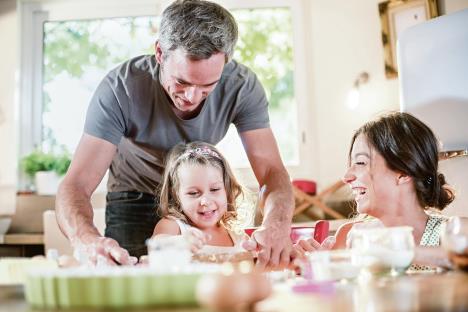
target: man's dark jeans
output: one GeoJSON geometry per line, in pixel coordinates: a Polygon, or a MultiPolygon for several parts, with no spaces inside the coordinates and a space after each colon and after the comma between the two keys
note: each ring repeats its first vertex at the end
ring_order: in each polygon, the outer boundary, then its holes
{"type": "Polygon", "coordinates": [[[150,194],[138,192],[109,192],[106,197],[106,211],[105,215],[106,223],[105,236],[115,239],[119,243],[121,247],[127,250],[132,256],[139,257],[147,254],[147,249],[145,243],[146,239],[152,236],[153,231],[156,224],[160,219],[157,214],[158,198],[150,194]]]}

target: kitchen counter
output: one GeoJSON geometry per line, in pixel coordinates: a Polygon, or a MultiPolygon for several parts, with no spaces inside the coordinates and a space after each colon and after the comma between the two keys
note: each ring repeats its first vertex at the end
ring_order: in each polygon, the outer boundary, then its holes
{"type": "Polygon", "coordinates": [[[8,234],[2,235],[3,240],[0,240],[1,243],[5,245],[39,245],[43,244],[43,234],[37,233],[39,234],[21,234],[17,233],[19,234],[8,234]]]}
{"type": "Polygon", "coordinates": [[[6,234],[0,236],[0,257],[8,256],[9,257],[29,257],[37,255],[43,255],[44,253],[43,234],[38,233],[36,234],[6,234]]]}

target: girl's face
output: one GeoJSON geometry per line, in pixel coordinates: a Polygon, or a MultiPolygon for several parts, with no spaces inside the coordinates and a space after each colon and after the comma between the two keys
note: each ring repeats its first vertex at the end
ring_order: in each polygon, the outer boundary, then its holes
{"type": "Polygon", "coordinates": [[[212,227],[217,225],[227,211],[227,199],[223,176],[221,169],[210,165],[182,164],[179,168],[178,172],[179,184],[179,188],[178,193],[183,213],[188,217],[195,226],[201,229],[212,227]]]}
{"type": "Polygon", "coordinates": [[[383,157],[372,148],[363,134],[360,134],[356,139],[352,148],[350,164],[348,169],[343,179],[351,188],[355,197],[358,212],[368,214],[377,218],[384,214],[388,213],[391,206],[397,204],[398,198],[397,189],[399,174],[389,169],[383,157]]]}

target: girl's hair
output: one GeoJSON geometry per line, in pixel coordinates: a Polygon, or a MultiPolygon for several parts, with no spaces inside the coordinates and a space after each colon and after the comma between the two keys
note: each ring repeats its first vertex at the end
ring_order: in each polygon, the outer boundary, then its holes
{"type": "Polygon", "coordinates": [[[352,138],[349,153],[349,161],[351,161],[351,152],[356,138],[361,134],[363,134],[372,147],[384,158],[388,167],[392,170],[412,177],[418,200],[421,206],[425,208],[433,207],[442,210],[455,199],[455,195],[450,186],[446,183],[444,175],[438,172],[438,142],[432,130],[420,120],[410,114],[401,112],[394,112],[367,123],[357,130],[352,138]]]}
{"type": "Polygon", "coordinates": [[[178,172],[179,168],[182,164],[209,165],[220,169],[222,173],[224,185],[227,197],[227,213],[221,221],[225,226],[230,221],[237,216],[236,211],[236,201],[239,196],[243,194],[242,188],[235,177],[227,161],[215,147],[210,144],[202,142],[194,142],[186,144],[182,143],[175,146],[170,152],[166,160],[166,164],[160,194],[160,209],[163,217],[170,216],[180,219],[189,224],[190,222],[183,212],[181,206],[178,192],[180,187],[178,172]]]}

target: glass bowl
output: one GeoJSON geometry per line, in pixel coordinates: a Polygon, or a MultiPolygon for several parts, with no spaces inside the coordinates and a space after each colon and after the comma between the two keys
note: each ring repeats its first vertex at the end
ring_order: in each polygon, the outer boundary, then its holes
{"type": "Polygon", "coordinates": [[[444,249],[449,253],[450,260],[456,268],[468,271],[468,218],[458,217],[451,217],[444,225],[442,229],[441,236],[441,244],[444,249]]]}
{"type": "Polygon", "coordinates": [[[333,281],[345,279],[352,279],[358,276],[361,269],[361,265],[357,260],[355,252],[352,250],[327,250],[325,251],[315,251],[306,253],[306,259],[301,266],[301,271],[304,277],[317,281],[333,281]]]}
{"type": "Polygon", "coordinates": [[[388,272],[395,273],[402,273],[410,266],[414,257],[414,238],[412,232],[412,227],[406,226],[400,226],[398,227],[390,227],[368,228],[353,229],[350,233],[350,237],[351,247],[356,253],[358,261],[361,265],[371,273],[384,273],[388,272]]]}

